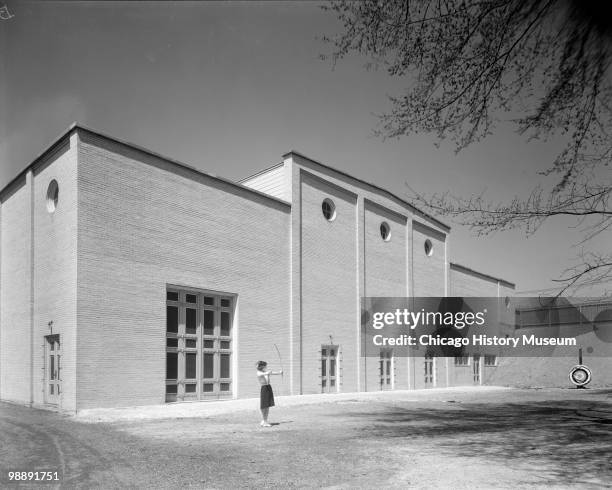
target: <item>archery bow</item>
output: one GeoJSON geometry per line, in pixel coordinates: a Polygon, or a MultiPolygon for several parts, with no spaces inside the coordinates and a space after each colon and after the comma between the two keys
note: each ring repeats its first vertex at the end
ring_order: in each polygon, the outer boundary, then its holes
{"type": "Polygon", "coordinates": [[[281,374],[283,381],[284,379],[284,370],[283,366],[282,359],[280,352],[277,345],[275,343],[274,346],[276,350],[278,355],[282,373],[281,374]]]}

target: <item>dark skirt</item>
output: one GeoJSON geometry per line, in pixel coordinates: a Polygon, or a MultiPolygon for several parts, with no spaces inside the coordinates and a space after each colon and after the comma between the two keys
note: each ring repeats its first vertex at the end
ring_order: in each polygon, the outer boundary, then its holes
{"type": "Polygon", "coordinates": [[[275,405],[274,400],[273,390],[271,385],[262,385],[260,392],[260,409],[263,409],[271,407],[275,405]]]}

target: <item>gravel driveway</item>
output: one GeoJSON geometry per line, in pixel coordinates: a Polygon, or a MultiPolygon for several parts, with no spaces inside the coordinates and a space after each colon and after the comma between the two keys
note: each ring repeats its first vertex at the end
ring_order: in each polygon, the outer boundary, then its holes
{"type": "Polygon", "coordinates": [[[59,481],[52,484],[20,484],[20,488],[172,488],[192,486],[198,488],[512,488],[603,488],[612,481],[612,390],[441,389],[437,390],[302,397],[279,397],[269,419],[277,425],[267,429],[258,427],[258,414],[254,400],[216,404],[201,403],[136,409],[88,411],[76,417],[0,403],[0,486],[8,486],[8,471],[58,471],[59,481]]]}

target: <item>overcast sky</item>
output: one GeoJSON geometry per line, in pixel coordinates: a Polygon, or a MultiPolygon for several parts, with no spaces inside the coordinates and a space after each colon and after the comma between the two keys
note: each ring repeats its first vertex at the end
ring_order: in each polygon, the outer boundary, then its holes
{"type": "MultiPolygon", "coordinates": [[[[546,168],[559,149],[559,141],[528,143],[504,123],[483,143],[455,155],[451,142],[434,147],[435,137],[423,134],[386,142],[372,135],[377,123],[376,114],[388,109],[387,94],[401,94],[402,80],[391,80],[384,71],[365,71],[365,59],[350,57],[333,68],[329,61],[320,61],[319,55],[330,51],[318,38],[340,28],[332,14],[320,10],[318,2],[129,2],[57,1],[33,2],[2,0],[14,17],[0,22],[0,189],[74,121],[115,137],[143,146],[208,172],[236,181],[281,160],[282,154],[292,149],[405,197],[405,182],[422,193],[451,191],[461,196],[486,190],[493,199],[507,199],[527,193],[539,179],[537,171],[546,168]]],[[[452,228],[449,247],[451,261],[517,283],[517,289],[523,291],[553,287],[553,282],[573,260],[580,237],[574,221],[556,221],[543,226],[536,236],[527,239],[522,232],[505,233],[486,238],[472,236],[469,231],[442,217],[452,228]]],[[[603,250],[612,243],[610,235],[599,237],[594,246],[603,250]]]]}

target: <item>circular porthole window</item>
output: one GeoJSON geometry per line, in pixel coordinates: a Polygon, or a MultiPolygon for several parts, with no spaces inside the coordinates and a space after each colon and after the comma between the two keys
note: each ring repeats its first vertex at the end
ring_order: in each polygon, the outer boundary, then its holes
{"type": "Polygon", "coordinates": [[[382,222],[380,226],[380,234],[383,240],[385,241],[389,241],[391,237],[391,233],[389,224],[386,222],[382,222]]]}
{"type": "Polygon", "coordinates": [[[331,199],[327,198],[322,202],[322,212],[325,219],[329,221],[333,221],[335,219],[336,215],[336,207],[334,203],[331,199]]]}
{"type": "Polygon", "coordinates": [[[59,193],[59,187],[57,182],[54,178],[49,184],[47,192],[46,206],[49,213],[53,213],[56,209],[58,203],[59,193]]]}
{"type": "Polygon", "coordinates": [[[424,245],[424,250],[426,255],[428,256],[432,256],[433,252],[433,245],[431,241],[432,240],[426,239],[424,245]]]}

